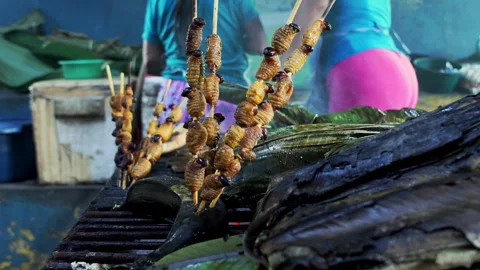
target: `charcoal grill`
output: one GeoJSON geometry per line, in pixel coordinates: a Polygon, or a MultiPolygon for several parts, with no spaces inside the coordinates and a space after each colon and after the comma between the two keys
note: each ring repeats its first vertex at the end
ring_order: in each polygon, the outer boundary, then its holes
{"type": "MultiPolygon", "coordinates": [[[[128,266],[138,259],[152,252],[164,242],[172,226],[172,221],[167,219],[154,219],[136,215],[132,212],[123,210],[111,210],[114,206],[122,203],[126,197],[126,191],[119,188],[110,180],[100,192],[98,196],[93,200],[77,222],[51,255],[44,265],[44,270],[72,270],[71,263],[76,262],[107,264],[111,266],[120,265],[128,266]]],[[[252,217],[252,211],[247,208],[229,209],[228,215],[230,235],[240,234],[245,231],[252,217]]],[[[183,178],[183,173],[176,173],[169,166],[172,155],[166,155],[157,162],[154,169],[156,174],[160,173],[183,178]]]]}

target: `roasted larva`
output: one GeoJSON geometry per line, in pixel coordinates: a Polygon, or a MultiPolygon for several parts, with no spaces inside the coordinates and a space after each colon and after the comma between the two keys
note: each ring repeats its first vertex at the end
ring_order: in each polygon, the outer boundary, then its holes
{"type": "Polygon", "coordinates": [[[209,75],[205,77],[204,81],[204,85],[203,92],[205,96],[206,100],[207,103],[215,107],[218,105],[219,95],[219,85],[224,82],[223,77],[218,74],[210,73],[209,75]]]}
{"type": "Polygon", "coordinates": [[[220,175],[212,174],[213,175],[209,175],[204,179],[203,184],[201,195],[202,203],[209,201],[215,200],[222,192],[223,188],[230,185],[228,178],[224,175],[220,175]]]}
{"type": "Polygon", "coordinates": [[[207,131],[208,136],[207,139],[206,145],[212,148],[216,147],[220,137],[220,123],[224,121],[225,117],[220,113],[216,113],[213,117],[208,117],[204,119],[203,124],[207,131]]]}
{"type": "Polygon", "coordinates": [[[131,175],[133,181],[146,177],[151,170],[152,166],[151,162],[145,157],[141,157],[131,169],[130,173],[130,177],[131,175]]]}
{"type": "Polygon", "coordinates": [[[247,101],[253,104],[259,104],[264,100],[265,96],[267,93],[271,93],[274,91],[272,85],[268,83],[265,84],[262,80],[258,80],[254,82],[253,82],[248,89],[246,95],[246,101],[247,101]]]}
{"type": "Polygon", "coordinates": [[[235,158],[234,150],[229,146],[225,144],[223,144],[217,149],[214,162],[215,164],[215,168],[220,171],[227,171],[229,167],[230,162],[235,158]]]}
{"type": "Polygon", "coordinates": [[[274,78],[275,83],[274,88],[275,89],[274,93],[268,94],[268,101],[272,106],[274,110],[278,110],[287,104],[293,92],[293,83],[290,75],[284,72],[285,71],[280,71],[274,78]]]}
{"type": "Polygon", "coordinates": [[[207,47],[206,54],[206,63],[208,67],[212,73],[216,73],[220,68],[222,63],[221,57],[222,47],[222,43],[220,38],[217,34],[213,34],[209,36],[208,36],[206,40],[207,47]]]}
{"type": "Polygon", "coordinates": [[[318,41],[320,36],[324,30],[331,31],[331,25],[327,22],[323,20],[316,20],[303,36],[303,37],[302,41],[304,45],[307,45],[313,47],[317,44],[318,41]]]}
{"type": "Polygon", "coordinates": [[[204,65],[203,58],[203,54],[201,50],[196,50],[189,56],[187,60],[186,79],[190,87],[201,89],[200,86],[200,79],[203,78],[204,74],[204,67],[201,66],[204,65]]]}
{"type": "Polygon", "coordinates": [[[192,194],[193,198],[193,202],[195,205],[198,204],[198,193],[203,185],[205,174],[205,169],[208,165],[208,161],[204,159],[199,157],[200,158],[194,158],[189,161],[186,166],[184,176],[186,185],[189,190],[192,194]]]}
{"type": "Polygon", "coordinates": [[[160,125],[153,134],[154,135],[158,135],[162,138],[162,142],[166,142],[170,139],[173,134],[174,128],[174,123],[172,118],[171,117],[167,117],[169,118],[166,118],[165,122],[160,125]]]}
{"type": "Polygon", "coordinates": [[[150,139],[150,143],[146,151],[146,157],[152,164],[156,163],[163,153],[162,138],[160,135],[153,135],[150,139]]]}
{"type": "Polygon", "coordinates": [[[290,24],[282,26],[275,31],[272,40],[272,46],[276,51],[279,55],[281,55],[287,51],[288,51],[295,36],[299,31],[300,33],[300,28],[297,24],[293,23],[290,23],[290,24]]]}
{"type": "Polygon", "coordinates": [[[188,130],[186,136],[186,144],[191,154],[196,155],[202,151],[203,151],[208,136],[206,128],[199,122],[197,121],[190,121],[185,124],[184,127],[188,128],[188,130]]]}
{"type": "Polygon", "coordinates": [[[245,132],[244,128],[243,128],[237,124],[232,124],[234,125],[230,126],[225,135],[224,140],[225,144],[226,144],[232,148],[234,148],[239,145],[239,144],[243,137],[245,132]]]}
{"type": "Polygon", "coordinates": [[[271,80],[280,69],[281,68],[281,64],[280,59],[278,55],[275,50],[271,47],[268,47],[263,50],[264,57],[261,63],[259,68],[256,73],[256,78],[259,80],[267,81],[271,80]]]}
{"type": "Polygon", "coordinates": [[[287,58],[284,69],[287,73],[291,73],[293,75],[297,73],[304,65],[306,62],[308,57],[313,51],[313,47],[308,45],[302,45],[302,47],[294,50],[291,55],[287,58]]]}
{"type": "Polygon", "coordinates": [[[244,101],[239,104],[238,105],[236,110],[234,114],[234,117],[238,125],[242,127],[248,127],[252,125],[254,116],[256,115],[258,110],[257,105],[254,104],[247,101],[244,101]]]}
{"type": "Polygon", "coordinates": [[[258,105],[258,110],[256,115],[253,120],[254,125],[258,125],[262,126],[266,125],[273,119],[274,115],[274,111],[273,107],[268,101],[264,101],[258,105]]]}
{"type": "Polygon", "coordinates": [[[200,119],[204,116],[206,108],[206,102],[205,97],[201,91],[200,91],[195,88],[188,87],[183,90],[182,95],[183,97],[187,97],[188,98],[187,109],[188,113],[191,117],[196,119],[200,119]]]}
{"type": "Polygon", "coordinates": [[[189,27],[186,38],[186,54],[187,56],[191,54],[195,51],[200,49],[201,44],[202,40],[203,28],[206,24],[205,20],[202,18],[194,18],[192,22],[189,26],[189,27]]]}

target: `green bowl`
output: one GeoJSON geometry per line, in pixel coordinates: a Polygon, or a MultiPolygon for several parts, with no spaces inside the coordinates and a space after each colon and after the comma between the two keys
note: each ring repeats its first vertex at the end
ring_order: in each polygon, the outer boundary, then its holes
{"type": "Polygon", "coordinates": [[[436,59],[425,57],[421,58],[418,58],[413,61],[417,76],[420,90],[422,91],[434,93],[450,93],[454,91],[461,77],[460,69],[463,67],[459,64],[451,61],[440,59],[436,59]],[[458,71],[455,72],[442,72],[443,68],[444,70],[447,62],[450,62],[453,67],[458,71]]]}
{"type": "Polygon", "coordinates": [[[92,59],[90,60],[77,60],[59,61],[59,63],[62,67],[63,74],[65,79],[87,79],[102,78],[104,75],[104,68],[105,60],[101,59],[92,59]]]}

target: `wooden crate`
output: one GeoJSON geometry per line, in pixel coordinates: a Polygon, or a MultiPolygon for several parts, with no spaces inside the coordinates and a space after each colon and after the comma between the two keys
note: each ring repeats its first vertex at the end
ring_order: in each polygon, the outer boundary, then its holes
{"type": "MultiPolygon", "coordinates": [[[[104,79],[97,79],[93,80],[56,80],[42,81],[34,84],[30,87],[34,134],[39,181],[46,184],[66,184],[103,182],[110,178],[115,168],[113,159],[117,149],[114,143],[114,139],[111,134],[115,126],[111,119],[111,111],[109,105],[109,94],[108,81],[104,79]]],[[[119,80],[115,80],[117,91],[119,80]]]]}

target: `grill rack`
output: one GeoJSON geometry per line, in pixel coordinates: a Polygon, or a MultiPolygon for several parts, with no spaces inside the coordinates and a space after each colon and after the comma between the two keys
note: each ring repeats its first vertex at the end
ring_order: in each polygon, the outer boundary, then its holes
{"type": "MultiPolygon", "coordinates": [[[[136,260],[152,252],[164,243],[172,226],[172,222],[166,219],[155,219],[136,215],[132,212],[123,210],[111,210],[115,205],[119,205],[125,200],[127,191],[116,186],[110,180],[90,204],[80,218],[50,256],[42,269],[47,270],[72,270],[71,262],[78,262],[106,264],[111,266],[122,265],[128,267],[136,260]]],[[[254,212],[247,208],[238,208],[229,210],[227,216],[229,223],[229,231],[231,235],[243,233],[247,228],[254,212]]],[[[169,166],[169,160],[172,156],[166,155],[157,162],[152,173],[169,175],[183,178],[183,173],[175,173],[169,166]]]]}

